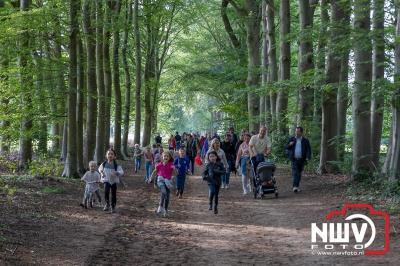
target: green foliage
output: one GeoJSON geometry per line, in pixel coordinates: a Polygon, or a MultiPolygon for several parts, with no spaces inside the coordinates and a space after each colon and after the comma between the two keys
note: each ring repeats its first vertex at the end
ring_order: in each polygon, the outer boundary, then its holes
{"type": "Polygon", "coordinates": [[[372,176],[368,176],[358,180],[351,182],[346,192],[347,197],[354,201],[370,202],[371,203],[378,207],[382,207],[386,209],[391,213],[400,213],[400,180],[389,180],[385,177],[378,174],[372,176]]]}
{"type": "Polygon", "coordinates": [[[0,193],[4,193],[5,194],[9,197],[10,197],[14,196],[17,191],[17,188],[8,184],[1,179],[0,180],[0,193]]]}
{"type": "Polygon", "coordinates": [[[36,160],[31,161],[29,165],[29,174],[36,177],[42,177],[40,178],[48,177],[52,177],[59,176],[61,172],[62,173],[64,165],[58,160],[54,158],[49,158],[43,157],[45,158],[39,158],[36,160]]]}

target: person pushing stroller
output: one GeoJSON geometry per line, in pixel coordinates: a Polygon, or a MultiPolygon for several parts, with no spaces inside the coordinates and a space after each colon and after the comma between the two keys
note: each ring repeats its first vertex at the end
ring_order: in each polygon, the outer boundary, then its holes
{"type": "Polygon", "coordinates": [[[252,136],[249,143],[249,148],[251,160],[252,164],[254,168],[254,173],[255,171],[256,173],[258,164],[265,161],[264,156],[268,156],[271,152],[271,142],[268,136],[267,135],[267,128],[266,126],[262,126],[259,131],[259,134],[252,136]]]}

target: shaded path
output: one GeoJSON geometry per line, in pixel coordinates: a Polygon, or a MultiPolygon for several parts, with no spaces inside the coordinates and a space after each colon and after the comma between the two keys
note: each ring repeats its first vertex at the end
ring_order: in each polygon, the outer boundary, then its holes
{"type": "MultiPolygon", "coordinates": [[[[345,187],[339,177],[331,178],[306,176],[302,181],[302,193],[294,194],[291,190],[291,180],[287,169],[278,168],[276,176],[280,194],[277,200],[270,194],[263,200],[253,200],[252,195],[242,196],[239,177],[232,177],[230,190],[222,190],[218,216],[208,211],[207,196],[207,186],[199,176],[189,176],[184,198],[180,200],[172,194],[170,218],[160,218],[155,215],[159,195],[152,185],[145,185],[141,175],[125,177],[128,189],[119,189],[118,194],[117,214],[104,213],[99,206],[92,210],[84,210],[77,206],[82,195],[83,185],[77,181],[49,181],[35,180],[21,184],[21,188],[10,205],[0,193],[0,206],[2,210],[0,225],[0,238],[3,234],[8,240],[0,242],[0,265],[167,265],[269,265],[347,265],[351,264],[370,265],[396,265],[400,256],[400,239],[398,234],[392,234],[390,254],[379,257],[369,257],[319,256],[310,254],[310,226],[312,222],[322,222],[328,212],[342,207],[343,201],[341,194],[345,187]],[[44,194],[39,192],[45,186],[61,187],[66,190],[64,194],[44,194]]],[[[399,232],[399,218],[392,216],[392,225],[399,232]]],[[[128,173],[132,173],[132,169],[125,167],[128,173]]]]}

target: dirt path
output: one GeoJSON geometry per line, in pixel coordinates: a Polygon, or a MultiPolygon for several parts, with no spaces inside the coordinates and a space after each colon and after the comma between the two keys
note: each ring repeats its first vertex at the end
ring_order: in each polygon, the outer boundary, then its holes
{"type": "MultiPolygon", "coordinates": [[[[237,265],[288,265],[329,265],[333,264],[346,265],[357,263],[363,265],[396,265],[400,256],[400,237],[396,234],[391,235],[391,250],[387,255],[377,257],[355,256],[320,256],[311,254],[310,245],[310,226],[312,222],[321,222],[329,211],[343,207],[343,199],[340,193],[344,188],[339,179],[327,180],[322,177],[304,177],[302,184],[303,192],[296,194],[290,191],[291,182],[288,171],[280,169],[276,175],[281,196],[277,200],[271,196],[263,200],[254,200],[251,195],[242,196],[239,177],[233,177],[230,189],[221,191],[219,214],[215,215],[208,210],[207,199],[207,185],[197,176],[189,176],[184,198],[180,200],[172,195],[170,218],[159,218],[154,213],[158,199],[158,191],[149,185],[145,185],[141,176],[130,176],[126,178],[128,189],[118,191],[118,209],[116,214],[104,213],[98,206],[93,210],[82,210],[77,205],[82,195],[82,186],[75,182],[63,184],[53,181],[31,182],[31,187],[25,188],[25,194],[19,192],[11,204],[0,197],[2,210],[0,226],[0,264],[79,265],[237,265]],[[44,186],[61,186],[65,188],[65,193],[59,195],[34,193],[44,186]]],[[[392,225],[398,232],[399,224],[398,216],[390,218],[392,225]]]]}

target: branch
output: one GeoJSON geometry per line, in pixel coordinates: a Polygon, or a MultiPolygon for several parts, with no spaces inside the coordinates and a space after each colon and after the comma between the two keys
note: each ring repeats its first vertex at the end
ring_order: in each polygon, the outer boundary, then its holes
{"type": "Polygon", "coordinates": [[[224,25],[226,32],[227,32],[232,44],[233,45],[235,49],[240,49],[241,45],[240,42],[234,33],[233,28],[232,30],[231,24],[226,12],[227,7],[230,1],[231,0],[222,0],[221,3],[221,15],[224,25]]]}

